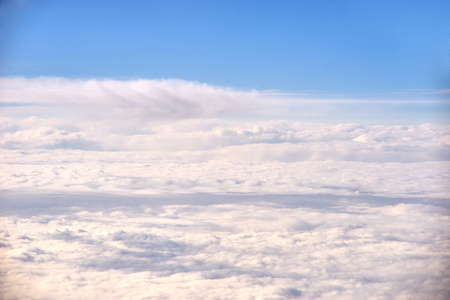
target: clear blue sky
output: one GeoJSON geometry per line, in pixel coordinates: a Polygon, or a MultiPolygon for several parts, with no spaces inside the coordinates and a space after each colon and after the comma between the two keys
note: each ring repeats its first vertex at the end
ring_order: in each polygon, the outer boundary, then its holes
{"type": "Polygon", "coordinates": [[[100,0],[18,1],[4,0],[2,4],[1,76],[58,76],[72,78],[176,78],[244,89],[275,89],[285,91],[315,90],[342,93],[371,93],[410,89],[450,89],[449,71],[450,33],[450,1],[387,1],[379,0],[341,1],[337,0],[285,1],[209,1],[138,0],[130,1],[100,0]]]}

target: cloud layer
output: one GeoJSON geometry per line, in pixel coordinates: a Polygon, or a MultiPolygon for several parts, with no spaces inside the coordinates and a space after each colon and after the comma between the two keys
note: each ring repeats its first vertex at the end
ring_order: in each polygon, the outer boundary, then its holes
{"type": "MultiPolygon", "coordinates": [[[[367,125],[352,123],[329,124],[304,122],[319,111],[323,117],[334,112],[338,104],[353,111],[356,107],[346,106],[345,101],[316,99],[297,99],[261,91],[241,91],[179,80],[86,80],[42,77],[44,78],[1,78],[0,91],[2,98],[2,117],[0,121],[0,147],[12,150],[53,149],[67,149],[119,151],[149,151],[172,152],[188,151],[200,157],[247,160],[253,158],[282,161],[329,160],[342,160],[388,162],[413,162],[437,160],[447,160],[450,149],[450,126],[437,124],[367,125]]],[[[386,107],[390,105],[388,101],[381,101],[386,107]]],[[[330,121],[327,116],[322,121],[330,121]]]]}
{"type": "Polygon", "coordinates": [[[206,160],[202,158],[197,161],[188,153],[107,152],[55,150],[43,150],[39,151],[4,151],[1,190],[18,191],[24,193],[79,192],[138,194],[204,193],[295,194],[369,195],[391,197],[425,197],[442,198],[448,196],[447,183],[450,177],[450,166],[449,162],[389,163],[380,163],[345,161],[316,161],[290,162],[239,160],[206,160]]]}
{"type": "Polygon", "coordinates": [[[77,80],[57,78],[7,78],[1,80],[2,114],[0,121],[0,197],[0,295],[2,299],[125,299],[291,299],[445,299],[449,297],[449,228],[450,126],[443,124],[401,124],[333,123],[331,116],[337,112],[359,113],[356,106],[346,104],[339,110],[340,100],[326,101],[299,100],[276,92],[242,91],[177,80],[77,80]],[[304,121],[321,115],[321,123],[304,121]]]}
{"type": "Polygon", "coordinates": [[[448,247],[448,227],[450,223],[447,210],[433,206],[420,204],[402,204],[382,206],[367,205],[361,197],[357,205],[338,202],[325,208],[287,207],[277,204],[276,196],[269,202],[253,202],[237,204],[197,205],[161,205],[161,201],[148,199],[154,204],[131,205],[125,197],[119,207],[104,206],[98,210],[87,207],[75,207],[61,208],[57,203],[64,200],[63,196],[42,212],[33,214],[16,212],[1,218],[0,242],[2,255],[2,281],[0,291],[4,299],[26,298],[41,299],[121,299],[125,298],[142,299],[154,298],[163,299],[286,299],[294,298],[311,299],[376,299],[446,299],[450,294],[448,247]]]}
{"type": "Polygon", "coordinates": [[[309,160],[339,160],[385,162],[411,162],[447,160],[450,152],[450,126],[431,124],[398,126],[390,125],[370,126],[350,123],[334,125],[280,121],[240,122],[215,119],[175,121],[168,124],[141,123],[140,126],[117,129],[121,123],[88,122],[84,123],[72,123],[59,119],[43,119],[34,117],[24,119],[2,118],[0,147],[11,150],[52,149],[69,149],[119,151],[190,152],[191,156],[231,159],[252,160],[302,161],[309,160]]]}

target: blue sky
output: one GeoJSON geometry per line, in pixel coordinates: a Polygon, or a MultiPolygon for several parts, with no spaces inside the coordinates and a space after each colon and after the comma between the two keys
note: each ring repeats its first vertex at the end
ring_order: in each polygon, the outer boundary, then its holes
{"type": "Polygon", "coordinates": [[[2,7],[3,30],[2,35],[2,76],[57,76],[73,78],[175,78],[243,89],[274,89],[286,91],[318,90],[342,93],[370,93],[416,89],[449,89],[448,69],[449,61],[450,20],[448,16],[450,5],[448,1],[141,1],[10,1],[2,7]]]}
{"type": "MultiPolygon", "coordinates": [[[[124,80],[147,79],[178,79],[240,90],[272,90],[282,93],[293,93],[288,98],[313,99],[371,100],[362,104],[335,106],[340,109],[317,121],[339,120],[349,122],[370,119],[374,122],[395,123],[447,122],[449,118],[450,69],[450,1],[199,1],[97,1],[4,0],[1,7],[2,41],[0,48],[0,77],[62,77],[70,79],[105,79],[124,80]]],[[[302,108],[294,108],[293,117],[306,118],[297,114],[302,108]]]]}

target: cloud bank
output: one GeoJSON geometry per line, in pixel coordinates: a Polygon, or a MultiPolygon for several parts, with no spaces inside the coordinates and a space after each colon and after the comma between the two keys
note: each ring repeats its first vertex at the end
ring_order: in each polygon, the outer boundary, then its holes
{"type": "Polygon", "coordinates": [[[449,125],[427,124],[373,125],[353,123],[337,123],[311,122],[301,121],[306,114],[314,115],[316,109],[333,112],[336,100],[325,102],[319,99],[299,100],[279,96],[269,91],[241,91],[179,80],[86,80],[42,77],[44,78],[4,78],[0,80],[0,90],[3,103],[0,125],[0,147],[8,150],[57,149],[71,149],[105,151],[125,151],[188,152],[191,157],[207,157],[211,159],[296,161],[315,160],[334,160],[380,162],[411,162],[447,160],[450,147],[450,129],[449,125]],[[287,116],[295,111],[299,114],[287,116]]]}
{"type": "Polygon", "coordinates": [[[8,151],[3,158],[4,163],[0,172],[3,179],[0,188],[4,191],[19,191],[23,193],[78,193],[82,192],[133,195],[204,193],[222,194],[233,193],[256,194],[320,194],[343,195],[367,195],[389,197],[421,197],[444,198],[448,196],[447,183],[450,177],[450,163],[437,161],[414,163],[383,163],[344,161],[315,161],[289,162],[243,160],[229,161],[225,159],[205,161],[203,157],[198,163],[187,153],[176,153],[171,156],[165,153],[127,152],[104,152],[56,150],[46,151],[8,151]]]}
{"type": "MultiPolygon", "coordinates": [[[[0,298],[5,299],[29,298],[36,299],[294,299],[446,299],[450,296],[449,235],[450,126],[446,124],[335,122],[329,116],[343,113],[369,115],[358,110],[364,101],[297,99],[270,91],[242,91],[177,80],[90,80],[55,78],[3,78],[0,82],[2,116],[0,120],[0,264],[0,298]],[[310,116],[317,122],[307,122],[310,116]]],[[[394,103],[372,101],[365,109],[376,107],[375,113],[397,106],[412,109],[401,101],[394,103]]]]}
{"type": "Polygon", "coordinates": [[[391,206],[372,206],[362,201],[355,205],[345,205],[339,201],[329,208],[282,207],[274,197],[271,202],[253,202],[237,204],[197,205],[130,205],[125,197],[120,207],[104,206],[98,210],[90,208],[76,207],[62,209],[56,204],[65,198],[55,199],[54,208],[48,208],[37,216],[17,213],[1,217],[0,241],[2,257],[2,280],[0,289],[3,299],[29,298],[36,299],[200,299],[355,299],[447,299],[450,294],[450,268],[448,256],[449,238],[447,229],[450,224],[447,210],[424,204],[399,204],[391,206]]]}
{"type": "Polygon", "coordinates": [[[370,126],[352,123],[333,125],[314,123],[303,123],[284,121],[239,122],[215,119],[175,121],[168,124],[140,124],[143,126],[115,129],[121,123],[100,124],[96,122],[80,123],[72,123],[59,119],[42,119],[35,117],[22,119],[2,118],[0,147],[6,150],[61,149],[105,151],[138,151],[153,152],[158,156],[166,152],[166,157],[183,156],[195,161],[218,160],[284,161],[282,162],[335,160],[377,162],[414,162],[448,160],[450,151],[450,127],[446,125],[429,124],[415,125],[384,125],[370,126]]]}

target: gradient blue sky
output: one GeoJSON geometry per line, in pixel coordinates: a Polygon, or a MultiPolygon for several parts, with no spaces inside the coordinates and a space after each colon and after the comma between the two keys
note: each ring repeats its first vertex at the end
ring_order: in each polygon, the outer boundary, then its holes
{"type": "Polygon", "coordinates": [[[343,93],[371,93],[417,89],[449,89],[449,79],[450,1],[203,1],[103,1],[53,1],[9,0],[2,3],[2,76],[58,76],[72,78],[175,78],[243,89],[274,89],[286,91],[316,90],[343,93]]]}

